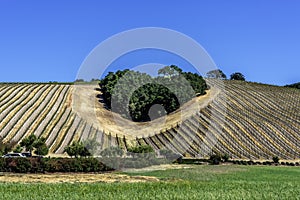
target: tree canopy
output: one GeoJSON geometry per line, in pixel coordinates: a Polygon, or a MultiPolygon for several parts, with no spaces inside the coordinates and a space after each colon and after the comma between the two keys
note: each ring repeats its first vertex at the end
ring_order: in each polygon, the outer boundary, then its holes
{"type": "Polygon", "coordinates": [[[245,81],[245,77],[242,73],[238,72],[236,72],[230,75],[230,80],[238,80],[245,81]]]}
{"type": "MultiPolygon", "coordinates": [[[[30,135],[22,140],[20,144],[20,147],[25,147],[26,151],[29,151],[31,154],[34,149],[34,153],[37,155],[47,155],[49,151],[49,149],[46,144],[46,139],[42,137],[40,138],[37,137],[33,134],[30,135]]],[[[18,149],[17,150],[18,152],[18,149]]]]}
{"type": "Polygon", "coordinates": [[[208,72],[207,71],[206,77],[207,75],[207,78],[224,79],[227,79],[227,77],[223,72],[222,70],[218,69],[214,70],[212,70],[208,72]]]}
{"type": "Polygon", "coordinates": [[[300,89],[300,82],[297,83],[289,85],[284,86],[287,87],[288,87],[300,89]]]}
{"type": "Polygon", "coordinates": [[[71,157],[75,156],[75,158],[78,158],[78,156],[84,157],[91,156],[91,154],[87,148],[86,148],[82,142],[78,142],[74,141],[72,144],[65,147],[64,152],[65,152],[71,157]]]}
{"type": "Polygon", "coordinates": [[[107,76],[100,81],[100,87],[103,99],[108,109],[118,113],[123,117],[137,122],[148,121],[170,113],[176,110],[184,103],[188,101],[197,95],[204,95],[207,88],[205,80],[199,74],[188,72],[184,72],[178,67],[174,65],[167,66],[158,70],[158,77],[152,77],[148,74],[126,69],[126,70],[114,72],[109,72],[107,76]],[[159,109],[152,109],[152,116],[149,116],[149,111],[157,104],[162,106],[154,107],[159,109]]]}

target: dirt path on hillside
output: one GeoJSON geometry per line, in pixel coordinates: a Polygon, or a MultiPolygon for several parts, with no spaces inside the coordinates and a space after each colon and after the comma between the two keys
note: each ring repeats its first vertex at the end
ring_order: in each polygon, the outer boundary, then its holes
{"type": "Polygon", "coordinates": [[[98,85],[74,85],[72,102],[73,110],[81,117],[90,124],[91,124],[96,128],[100,130],[104,130],[105,133],[112,133],[112,135],[126,136],[126,138],[131,139],[153,135],[177,125],[178,124],[185,119],[189,118],[202,108],[206,107],[220,92],[220,90],[216,88],[212,88],[208,90],[206,95],[201,96],[195,98],[181,106],[180,109],[168,115],[154,120],[149,122],[143,122],[141,123],[133,122],[122,117],[118,114],[111,112],[105,108],[103,103],[99,102],[99,98],[97,98],[97,95],[101,95],[101,93],[98,89],[97,91],[98,85]]]}

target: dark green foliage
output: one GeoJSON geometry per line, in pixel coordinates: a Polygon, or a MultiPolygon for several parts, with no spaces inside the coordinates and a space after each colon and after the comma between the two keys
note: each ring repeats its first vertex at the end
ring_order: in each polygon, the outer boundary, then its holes
{"type": "Polygon", "coordinates": [[[1,170],[5,171],[6,172],[12,172],[21,173],[25,173],[30,171],[31,165],[30,160],[26,158],[18,157],[20,158],[1,158],[2,161],[0,162],[2,165],[1,170]]]}
{"type": "Polygon", "coordinates": [[[145,121],[149,121],[170,113],[178,109],[181,105],[190,100],[197,95],[204,95],[207,88],[206,83],[202,77],[197,74],[188,72],[183,72],[178,66],[172,65],[163,68],[158,71],[159,75],[164,75],[153,78],[149,74],[128,70],[118,71],[114,73],[110,71],[107,76],[100,81],[100,86],[102,93],[102,97],[108,109],[118,113],[123,117],[138,122],[145,121]],[[161,105],[160,109],[152,110],[151,109],[154,105],[161,105]],[[149,112],[153,110],[153,114],[149,112]]]}
{"type": "Polygon", "coordinates": [[[111,170],[111,169],[107,167],[96,158],[82,158],[78,159],[66,158],[42,158],[38,157],[36,158],[0,158],[0,171],[3,172],[27,173],[55,172],[99,172],[111,170]]]}
{"type": "Polygon", "coordinates": [[[139,145],[137,146],[128,148],[128,150],[127,148],[128,152],[135,153],[150,153],[154,152],[153,148],[151,146],[147,145],[139,145]]]}
{"type": "Polygon", "coordinates": [[[13,150],[14,153],[21,153],[23,150],[23,148],[19,145],[17,145],[13,150]]]}
{"type": "Polygon", "coordinates": [[[34,145],[37,139],[37,137],[33,134],[32,134],[22,140],[20,144],[20,146],[25,147],[26,151],[29,151],[31,154],[34,148],[34,145]]]}
{"type": "Polygon", "coordinates": [[[49,149],[46,144],[46,138],[40,137],[42,138],[38,138],[35,142],[34,145],[35,149],[34,153],[37,155],[41,155],[44,156],[48,154],[49,150],[49,149]]]}
{"type": "Polygon", "coordinates": [[[272,159],[274,163],[279,163],[279,157],[278,156],[274,156],[272,159]]]}
{"type": "Polygon", "coordinates": [[[238,72],[236,72],[230,75],[230,80],[236,80],[245,81],[245,77],[242,73],[238,72]]]}
{"type": "Polygon", "coordinates": [[[298,83],[293,84],[289,85],[284,86],[287,87],[288,87],[300,89],[300,82],[298,83]]]}
{"type": "Polygon", "coordinates": [[[75,156],[76,159],[79,156],[84,157],[91,156],[91,154],[87,148],[86,148],[82,142],[73,142],[72,144],[67,146],[68,147],[65,147],[64,151],[71,157],[75,156]]]}
{"type": "Polygon", "coordinates": [[[209,160],[211,164],[215,165],[219,165],[222,160],[222,156],[218,154],[214,154],[210,156],[209,160]]]}
{"type": "Polygon", "coordinates": [[[218,69],[216,70],[212,70],[208,72],[207,71],[207,75],[206,73],[207,78],[221,79],[225,79],[227,78],[226,75],[221,71],[223,70],[218,69]]]}
{"type": "MultiPolygon", "coordinates": [[[[36,155],[41,155],[43,156],[48,154],[49,150],[49,149],[46,144],[46,138],[40,137],[42,138],[38,138],[33,134],[30,135],[22,140],[20,144],[20,148],[23,147],[25,147],[26,151],[29,151],[30,153],[31,154],[33,150],[36,155]]],[[[21,149],[15,149],[18,151],[21,149]]],[[[19,148],[18,146],[17,148],[19,148]]]]}
{"type": "Polygon", "coordinates": [[[224,162],[228,162],[230,157],[228,154],[224,154],[222,157],[222,159],[224,162]]]}

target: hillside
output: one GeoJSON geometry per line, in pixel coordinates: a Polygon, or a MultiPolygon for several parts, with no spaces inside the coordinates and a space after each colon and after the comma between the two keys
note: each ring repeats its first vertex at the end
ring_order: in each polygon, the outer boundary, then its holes
{"type": "Polygon", "coordinates": [[[149,124],[132,124],[107,111],[96,96],[101,92],[95,89],[98,85],[36,84],[0,84],[0,135],[5,142],[13,140],[18,141],[32,133],[38,136],[43,136],[47,138],[46,142],[52,153],[62,154],[64,147],[73,141],[84,140],[93,138],[101,144],[99,148],[103,149],[112,145],[118,145],[124,148],[137,144],[149,144],[156,149],[167,147],[186,156],[199,157],[207,156],[213,152],[226,153],[235,158],[267,159],[275,155],[285,159],[300,159],[300,91],[292,88],[279,87],[253,83],[235,81],[215,82],[208,79],[208,84],[212,87],[204,97],[196,98],[184,105],[181,110],[171,114],[165,119],[157,119],[149,124]]]}

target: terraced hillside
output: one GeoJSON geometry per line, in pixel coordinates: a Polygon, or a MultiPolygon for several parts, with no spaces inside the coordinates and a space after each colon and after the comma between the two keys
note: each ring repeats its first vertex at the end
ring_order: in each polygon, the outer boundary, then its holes
{"type": "Polygon", "coordinates": [[[32,133],[40,137],[42,136],[47,138],[46,142],[51,152],[59,154],[63,153],[64,147],[73,141],[84,140],[92,137],[100,143],[99,150],[112,145],[118,145],[125,149],[132,145],[139,144],[149,144],[155,149],[168,148],[185,156],[200,157],[208,156],[213,152],[226,153],[235,158],[266,159],[276,155],[283,159],[300,159],[300,90],[288,88],[236,81],[215,82],[208,79],[209,84],[214,88],[222,88],[204,107],[203,105],[189,116],[158,131],[147,130],[144,134],[138,134],[133,138],[119,132],[114,132],[98,126],[81,117],[72,108],[72,99],[74,86],[62,84],[0,84],[0,135],[4,141],[18,141],[32,133]]]}

